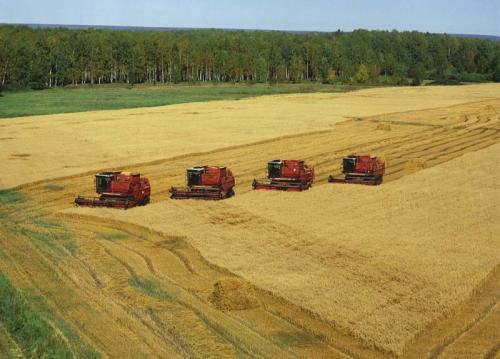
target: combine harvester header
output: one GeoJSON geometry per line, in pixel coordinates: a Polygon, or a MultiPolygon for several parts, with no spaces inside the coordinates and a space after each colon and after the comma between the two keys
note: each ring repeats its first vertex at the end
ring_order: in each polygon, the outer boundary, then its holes
{"type": "Polygon", "coordinates": [[[292,191],[301,191],[309,189],[311,187],[314,180],[314,169],[310,168],[300,160],[273,160],[268,162],[268,172],[267,179],[260,180],[254,179],[252,185],[253,189],[292,191]]]}

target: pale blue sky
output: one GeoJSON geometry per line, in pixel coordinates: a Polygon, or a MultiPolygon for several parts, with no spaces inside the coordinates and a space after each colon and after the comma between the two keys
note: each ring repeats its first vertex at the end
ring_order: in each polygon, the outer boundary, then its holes
{"type": "Polygon", "coordinates": [[[434,32],[500,35],[500,0],[318,0],[287,1],[283,0],[73,0],[0,0],[0,23],[84,24],[89,25],[117,25],[128,26],[229,28],[321,31],[352,30],[358,28],[392,30],[414,30],[434,32]]]}

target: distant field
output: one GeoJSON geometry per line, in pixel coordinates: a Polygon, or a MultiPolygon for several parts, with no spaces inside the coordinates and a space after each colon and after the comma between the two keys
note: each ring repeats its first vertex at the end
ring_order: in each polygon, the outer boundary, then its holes
{"type": "Polygon", "coordinates": [[[217,100],[235,100],[254,96],[276,94],[322,92],[343,92],[355,89],[355,87],[314,84],[285,84],[271,85],[265,84],[245,85],[236,84],[234,85],[192,85],[124,86],[120,85],[116,86],[105,85],[90,87],[61,88],[38,91],[32,90],[6,91],[0,99],[0,118],[88,111],[156,106],[183,103],[217,100]]]}

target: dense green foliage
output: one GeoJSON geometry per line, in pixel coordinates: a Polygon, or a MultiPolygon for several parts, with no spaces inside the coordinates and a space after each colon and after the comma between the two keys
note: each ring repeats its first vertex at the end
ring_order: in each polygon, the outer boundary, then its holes
{"type": "Polygon", "coordinates": [[[41,29],[5,25],[0,27],[0,80],[2,85],[30,86],[34,88],[55,87],[69,84],[183,82],[228,82],[245,81],[258,82],[311,81],[351,83],[364,82],[407,83],[407,78],[416,75],[415,84],[427,78],[442,80],[450,78],[461,81],[471,74],[480,74],[470,77],[479,81],[497,79],[500,56],[500,42],[471,39],[415,32],[355,31],[351,33],[298,33],[251,31],[198,30],[180,31],[152,31],[41,29]]]}
{"type": "Polygon", "coordinates": [[[290,93],[323,92],[333,92],[348,91],[354,88],[349,86],[324,85],[318,84],[278,84],[274,85],[262,84],[223,84],[217,85],[208,84],[204,85],[170,85],[155,86],[151,85],[137,85],[133,86],[125,85],[78,86],[77,88],[55,88],[44,91],[23,90],[11,91],[6,91],[0,101],[0,118],[86,111],[143,107],[216,100],[235,100],[253,96],[290,93]]]}

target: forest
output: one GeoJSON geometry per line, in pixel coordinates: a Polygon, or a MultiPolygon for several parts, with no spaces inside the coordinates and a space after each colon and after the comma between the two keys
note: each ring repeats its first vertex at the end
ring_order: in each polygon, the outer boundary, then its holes
{"type": "Polygon", "coordinates": [[[357,30],[352,32],[308,33],[269,31],[192,30],[144,31],[97,29],[33,28],[25,26],[1,25],[0,30],[0,79],[2,87],[28,87],[39,89],[74,85],[113,83],[146,83],[249,82],[290,83],[311,82],[350,84],[365,83],[378,84],[417,85],[430,80],[436,83],[448,83],[500,81],[500,42],[416,32],[378,31],[357,30]]]}

